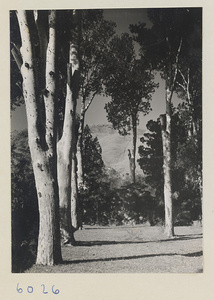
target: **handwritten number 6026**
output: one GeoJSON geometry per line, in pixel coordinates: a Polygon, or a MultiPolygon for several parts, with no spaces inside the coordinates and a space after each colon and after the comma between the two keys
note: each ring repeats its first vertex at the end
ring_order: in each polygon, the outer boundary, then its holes
{"type": "MultiPolygon", "coordinates": [[[[59,289],[54,289],[54,284],[52,287],[52,293],[55,294],[59,294],[60,290],[59,292],[59,289]]],[[[23,290],[20,286],[19,288],[19,284],[18,282],[17,287],[16,289],[18,293],[23,293],[23,290]]],[[[28,286],[27,288],[27,292],[29,293],[33,293],[33,288],[32,286],[28,286]]],[[[45,289],[45,285],[44,284],[40,285],[43,287],[43,291],[42,289],[43,294],[47,294],[48,293],[45,289]]]]}

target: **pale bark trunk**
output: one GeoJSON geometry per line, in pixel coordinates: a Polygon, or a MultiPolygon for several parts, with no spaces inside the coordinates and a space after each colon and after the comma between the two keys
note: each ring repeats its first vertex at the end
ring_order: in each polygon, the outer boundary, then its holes
{"type": "Polygon", "coordinates": [[[84,129],[85,111],[84,112],[85,108],[84,100],[82,97],[81,114],[80,119],[78,132],[77,149],[77,171],[78,185],[78,189],[80,190],[84,187],[84,183],[83,166],[82,156],[83,150],[83,135],[84,129]]]}
{"type": "MultiPolygon", "coordinates": [[[[72,226],[72,233],[75,234],[74,233],[78,228],[78,201],[78,195],[77,176],[77,159],[76,155],[77,151],[77,145],[76,126],[76,110],[77,100],[74,96],[73,102],[72,119],[72,159],[71,178],[71,200],[70,198],[71,204],[71,210],[70,210],[72,226]]],[[[73,237],[73,242],[75,242],[74,236],[73,237]]]]}
{"type": "Polygon", "coordinates": [[[27,12],[19,10],[17,14],[20,30],[22,42],[21,53],[23,61],[21,72],[23,79],[23,93],[25,101],[28,125],[28,133],[29,145],[34,173],[39,207],[39,232],[37,256],[36,264],[51,265],[62,261],[61,252],[58,213],[58,199],[57,171],[55,144],[56,140],[55,132],[54,113],[55,83],[54,76],[50,75],[55,73],[55,11],[51,11],[49,18],[49,45],[47,53],[47,60],[46,87],[48,94],[45,107],[46,111],[46,140],[43,139],[37,127],[40,110],[37,91],[33,53],[33,49],[31,40],[30,29],[27,18],[27,12]]]}
{"type": "Polygon", "coordinates": [[[171,46],[168,37],[166,37],[166,41],[168,46],[169,54],[169,61],[168,76],[166,73],[166,83],[165,81],[166,86],[165,90],[166,110],[165,121],[162,115],[160,119],[161,123],[162,138],[163,150],[163,162],[164,184],[164,192],[165,214],[165,232],[166,236],[170,238],[174,236],[173,217],[172,195],[171,176],[171,102],[177,76],[178,69],[178,65],[179,57],[182,45],[182,38],[181,38],[175,58],[175,69],[173,70],[172,62],[170,58],[171,54],[171,46]]]}
{"type": "Polygon", "coordinates": [[[33,160],[33,166],[36,185],[38,198],[40,222],[39,223],[39,235],[38,242],[37,259],[35,263],[45,265],[53,265],[62,261],[61,255],[60,240],[59,224],[58,213],[58,192],[56,170],[56,156],[50,159],[50,155],[43,155],[43,159],[41,159],[42,154],[35,150],[33,156],[39,158],[39,164],[33,160]],[[50,168],[50,164],[52,164],[54,171],[50,168]]]}
{"type": "Polygon", "coordinates": [[[78,82],[76,82],[74,76],[74,72],[78,70],[79,65],[78,65],[76,49],[74,45],[70,45],[69,58],[69,62],[67,66],[67,90],[65,111],[65,115],[63,129],[63,133],[61,138],[57,145],[58,159],[58,179],[59,187],[60,209],[60,216],[61,232],[62,238],[64,243],[73,243],[74,239],[72,227],[71,214],[71,183],[72,161],[72,154],[75,136],[74,137],[75,129],[76,103],[76,93],[78,82]]]}
{"type": "Polygon", "coordinates": [[[82,152],[82,142],[80,141],[81,137],[78,138],[77,151],[77,171],[78,185],[78,189],[81,190],[84,186],[83,169],[82,152]]]}
{"type": "Polygon", "coordinates": [[[72,164],[71,183],[71,214],[72,228],[73,234],[79,227],[79,213],[78,209],[79,205],[78,200],[78,195],[77,176],[77,165],[76,152],[75,150],[72,154],[72,164]]]}
{"type": "Polygon", "coordinates": [[[58,169],[57,167],[58,174],[59,194],[60,204],[59,202],[60,208],[60,222],[61,236],[64,243],[70,242],[72,233],[70,213],[71,184],[71,152],[72,138],[71,121],[72,123],[70,111],[72,110],[72,93],[70,88],[67,83],[67,92],[65,110],[64,123],[63,130],[63,134],[57,145],[57,155],[58,169]]]}
{"type": "Polygon", "coordinates": [[[166,92],[166,114],[165,116],[161,116],[160,120],[161,122],[162,142],[163,146],[163,163],[164,185],[164,193],[165,213],[165,232],[166,236],[170,238],[174,236],[173,217],[172,213],[172,198],[171,175],[171,93],[169,89],[167,87],[166,92]]]}

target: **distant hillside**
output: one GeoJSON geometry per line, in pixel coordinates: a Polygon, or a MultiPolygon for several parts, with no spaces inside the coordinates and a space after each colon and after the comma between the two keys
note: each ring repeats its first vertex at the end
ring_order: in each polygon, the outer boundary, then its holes
{"type": "MultiPolygon", "coordinates": [[[[121,174],[129,173],[129,168],[128,149],[131,149],[132,145],[132,139],[131,135],[123,136],[119,135],[118,131],[114,130],[111,125],[90,125],[91,132],[93,136],[98,138],[100,144],[102,149],[102,154],[103,160],[107,167],[112,167],[121,174]]],[[[138,130],[137,145],[137,160],[138,158],[138,147],[140,144],[140,139],[145,131],[141,129],[138,130]]],[[[142,171],[137,163],[136,166],[136,173],[141,173],[142,171]]]]}

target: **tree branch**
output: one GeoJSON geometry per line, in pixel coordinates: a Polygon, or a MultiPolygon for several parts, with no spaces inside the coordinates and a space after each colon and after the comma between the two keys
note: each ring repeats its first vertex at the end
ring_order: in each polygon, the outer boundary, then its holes
{"type": "Polygon", "coordinates": [[[52,10],[51,9],[49,16],[49,40],[47,49],[46,60],[46,73],[45,77],[46,81],[46,92],[44,95],[45,102],[46,124],[46,141],[49,148],[53,148],[53,141],[52,139],[54,135],[55,123],[55,105],[56,83],[56,78],[55,62],[56,40],[56,32],[55,28],[56,16],[56,11],[52,10]]]}
{"type": "Polygon", "coordinates": [[[85,113],[87,111],[91,104],[94,98],[97,93],[97,91],[95,91],[91,97],[87,105],[85,106],[84,111],[85,113]]]}
{"type": "Polygon", "coordinates": [[[14,46],[11,51],[11,53],[19,69],[20,72],[21,68],[23,62],[22,59],[20,55],[17,51],[17,47],[14,46]]]}
{"type": "Polygon", "coordinates": [[[27,114],[28,126],[28,132],[30,132],[29,138],[40,139],[40,134],[37,129],[38,113],[37,101],[36,92],[36,83],[34,71],[34,59],[33,54],[32,43],[29,29],[28,19],[27,17],[28,11],[24,10],[18,10],[16,12],[20,29],[22,43],[22,47],[20,48],[20,52],[22,56],[23,62],[21,66],[21,72],[23,79],[23,94],[25,101],[27,114]]]}
{"type": "Polygon", "coordinates": [[[187,82],[184,75],[183,74],[179,68],[178,71],[180,74],[185,84],[187,85],[187,82]]]}
{"type": "Polygon", "coordinates": [[[173,90],[176,80],[178,69],[178,67],[179,57],[182,45],[182,40],[183,42],[182,38],[181,38],[177,53],[176,57],[175,66],[175,71],[173,80],[172,85],[172,90],[173,90]]]}
{"type": "Polygon", "coordinates": [[[23,93],[23,90],[20,82],[16,82],[16,84],[19,88],[22,93],[23,93]]]}
{"type": "Polygon", "coordinates": [[[185,91],[186,91],[185,86],[178,82],[176,83],[185,91]]]}
{"type": "MultiPolygon", "coordinates": [[[[88,71],[88,77],[89,75],[88,79],[88,83],[92,77],[93,74],[97,69],[99,65],[100,61],[100,59],[96,64],[92,70],[90,74],[89,73],[88,71]]],[[[92,64],[93,66],[93,63],[92,64]]]]}
{"type": "Polygon", "coordinates": [[[190,70],[188,67],[187,76],[187,80],[186,80],[184,75],[183,74],[179,68],[178,71],[182,77],[183,81],[185,85],[185,86],[179,83],[177,84],[183,88],[184,92],[186,92],[187,96],[187,99],[190,106],[191,104],[191,96],[189,90],[189,80],[190,82],[189,75],[190,70]]]}

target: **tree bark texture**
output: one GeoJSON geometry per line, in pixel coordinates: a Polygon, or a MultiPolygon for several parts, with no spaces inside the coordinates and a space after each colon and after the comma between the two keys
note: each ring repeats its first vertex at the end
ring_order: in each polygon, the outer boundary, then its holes
{"type": "Polygon", "coordinates": [[[58,181],[59,187],[60,209],[60,226],[62,239],[64,243],[68,243],[74,240],[72,227],[71,212],[71,198],[72,194],[71,187],[72,160],[72,153],[75,148],[75,127],[76,107],[78,84],[78,80],[79,64],[77,58],[77,54],[76,47],[71,43],[69,53],[69,62],[67,65],[67,88],[65,109],[65,113],[62,136],[57,146],[58,160],[58,181]]]}
{"type": "Polygon", "coordinates": [[[169,54],[168,63],[168,72],[164,75],[166,76],[165,85],[166,83],[165,92],[166,108],[166,112],[165,119],[162,115],[160,119],[161,123],[162,138],[163,150],[163,162],[164,184],[164,192],[165,214],[165,232],[166,236],[170,238],[174,236],[173,215],[172,195],[171,176],[171,103],[176,81],[177,77],[179,57],[182,45],[182,38],[181,38],[175,58],[174,67],[171,59],[172,53],[172,48],[168,37],[166,37],[166,41],[168,46],[168,56],[169,54]]]}
{"type": "Polygon", "coordinates": [[[39,209],[39,232],[36,264],[51,265],[61,262],[62,258],[61,253],[58,209],[59,201],[57,179],[56,146],[55,121],[54,117],[55,113],[55,80],[53,74],[55,74],[55,11],[50,11],[49,16],[49,39],[46,56],[46,84],[47,96],[45,100],[45,112],[46,116],[45,135],[38,129],[39,117],[42,108],[40,104],[38,90],[35,66],[34,48],[32,42],[32,29],[28,22],[31,16],[30,11],[18,10],[17,15],[20,29],[22,44],[20,51],[22,56],[23,62],[21,68],[21,72],[23,79],[23,92],[26,108],[28,127],[28,139],[35,179],[39,209]]]}
{"type": "Polygon", "coordinates": [[[167,88],[166,91],[166,115],[162,115],[160,118],[161,124],[162,139],[163,151],[163,163],[164,185],[164,193],[165,215],[165,233],[167,237],[173,237],[174,235],[173,218],[172,212],[173,214],[172,207],[172,198],[171,175],[171,101],[170,98],[169,100],[170,92],[167,88]]]}
{"type": "Polygon", "coordinates": [[[77,165],[76,150],[75,148],[76,144],[75,142],[72,153],[72,161],[71,180],[71,214],[72,230],[73,234],[79,227],[79,203],[78,194],[77,175],[77,165]]]}
{"type": "Polygon", "coordinates": [[[82,157],[83,151],[83,135],[84,129],[85,111],[85,107],[84,100],[82,97],[81,109],[81,113],[80,118],[78,131],[77,150],[77,170],[78,188],[79,190],[84,187],[84,182],[83,165],[83,161],[82,157]]]}
{"type": "MultiPolygon", "coordinates": [[[[70,213],[71,213],[72,233],[74,234],[75,231],[79,228],[79,224],[78,219],[79,215],[78,206],[79,208],[78,197],[78,193],[77,172],[77,156],[76,158],[77,150],[77,139],[78,139],[76,131],[76,114],[77,98],[74,93],[73,103],[72,118],[73,121],[72,126],[72,157],[71,178],[71,200],[70,198],[71,204],[71,209],[70,213]]],[[[76,82],[76,85],[78,85],[78,82],[76,82]]],[[[74,236],[73,239],[74,241],[74,236]]]]}

